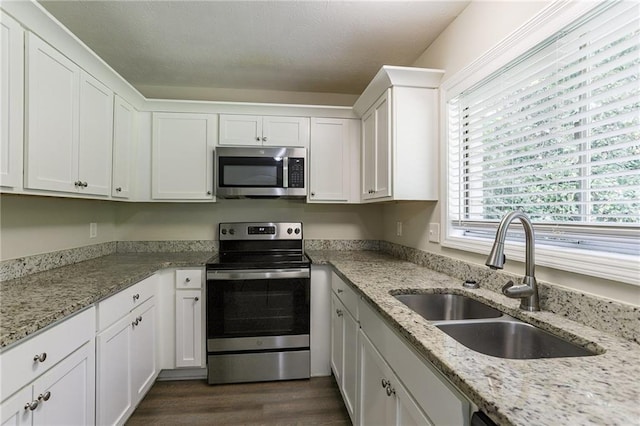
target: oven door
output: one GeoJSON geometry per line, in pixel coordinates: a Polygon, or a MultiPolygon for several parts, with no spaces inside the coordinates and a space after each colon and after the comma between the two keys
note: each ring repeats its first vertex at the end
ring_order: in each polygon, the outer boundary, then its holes
{"type": "Polygon", "coordinates": [[[308,348],[310,328],[310,273],[308,268],[290,269],[243,270],[211,270],[207,272],[207,352],[218,352],[264,350],[288,348],[308,348]]]}

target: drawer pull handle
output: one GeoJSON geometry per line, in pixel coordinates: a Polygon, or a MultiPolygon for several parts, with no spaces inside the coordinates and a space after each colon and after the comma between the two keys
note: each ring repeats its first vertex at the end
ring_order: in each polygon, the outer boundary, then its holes
{"type": "Polygon", "coordinates": [[[42,352],[44,353],[38,354],[40,355],[36,354],[33,359],[34,362],[43,362],[46,360],[47,356],[46,352],[42,352]]]}
{"type": "Polygon", "coordinates": [[[340,289],[337,289],[337,293],[340,294],[338,293],[343,293],[344,290],[340,289]]]}
{"type": "Polygon", "coordinates": [[[30,402],[27,402],[24,407],[25,410],[28,410],[26,409],[33,411],[37,408],[39,404],[38,400],[34,400],[30,402]]]}
{"type": "Polygon", "coordinates": [[[195,302],[198,302],[199,301],[199,297],[196,296],[194,299],[195,302]]]}
{"type": "Polygon", "coordinates": [[[38,398],[38,400],[42,400],[47,401],[49,400],[51,396],[51,392],[49,391],[48,391],[43,394],[40,394],[38,398]]]}
{"type": "Polygon", "coordinates": [[[140,295],[138,294],[134,294],[133,297],[134,302],[138,300],[140,297],[140,295]]]}

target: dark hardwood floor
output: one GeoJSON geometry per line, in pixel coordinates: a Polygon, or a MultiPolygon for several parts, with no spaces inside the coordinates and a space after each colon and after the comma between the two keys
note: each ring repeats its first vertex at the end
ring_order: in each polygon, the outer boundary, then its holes
{"type": "Polygon", "coordinates": [[[156,382],[127,422],[127,426],[144,425],[174,425],[178,424],[203,425],[352,425],[333,376],[304,380],[208,386],[205,380],[156,382]]]}

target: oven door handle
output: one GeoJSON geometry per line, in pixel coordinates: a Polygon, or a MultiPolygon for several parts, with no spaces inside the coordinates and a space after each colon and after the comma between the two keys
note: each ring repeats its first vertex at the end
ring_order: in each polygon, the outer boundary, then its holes
{"type": "Polygon", "coordinates": [[[311,277],[309,268],[298,268],[296,269],[258,269],[236,270],[208,270],[206,276],[207,280],[248,280],[271,279],[307,278],[311,277]]]}

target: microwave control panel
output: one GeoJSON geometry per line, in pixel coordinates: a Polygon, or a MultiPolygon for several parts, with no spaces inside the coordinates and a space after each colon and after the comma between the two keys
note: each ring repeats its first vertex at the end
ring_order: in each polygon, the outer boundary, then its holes
{"type": "Polygon", "coordinates": [[[288,188],[305,188],[304,165],[304,158],[300,158],[290,157],[288,165],[288,188]]]}

